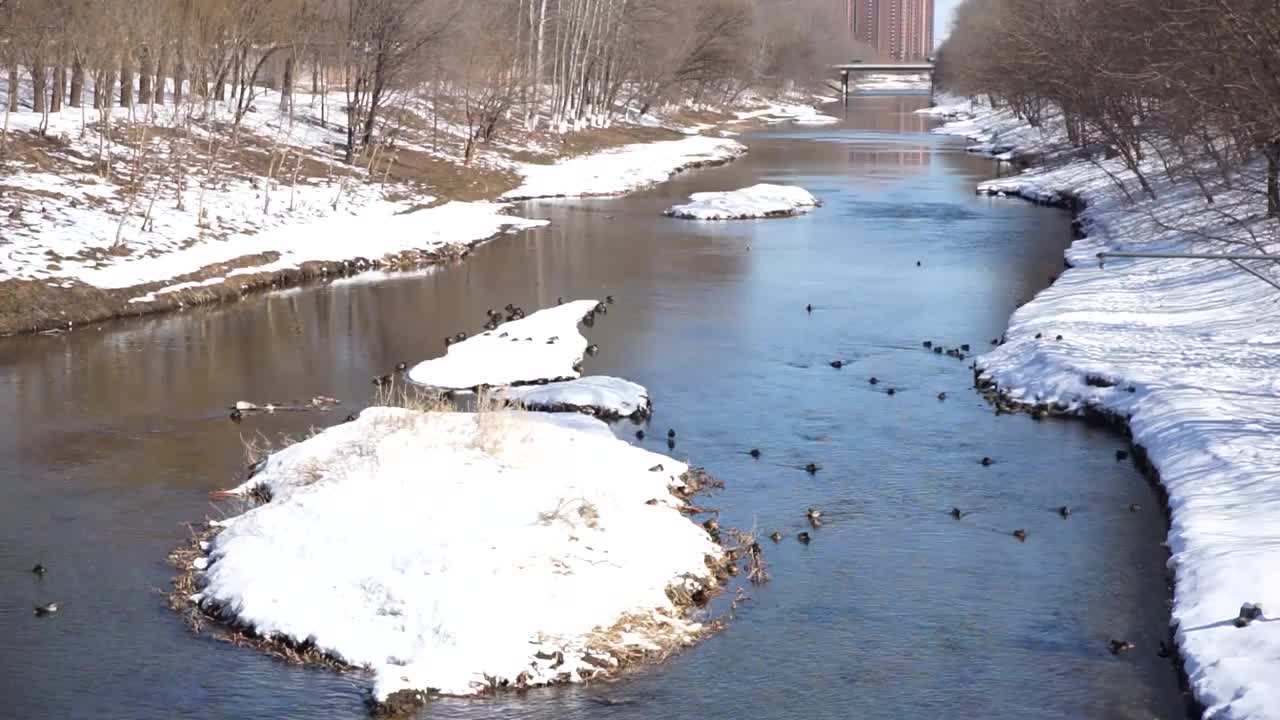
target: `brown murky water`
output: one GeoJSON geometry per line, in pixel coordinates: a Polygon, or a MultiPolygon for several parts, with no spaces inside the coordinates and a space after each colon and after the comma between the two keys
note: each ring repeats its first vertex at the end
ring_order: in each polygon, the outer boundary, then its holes
{"type": "Polygon", "coordinates": [[[479,328],[485,308],[514,302],[531,309],[565,298],[616,295],[619,303],[588,333],[603,349],[586,370],[628,377],[649,386],[656,404],[655,428],[679,430],[677,453],[712,469],[729,487],[705,502],[722,508],[722,523],[794,533],[804,527],[804,507],[822,506],[830,519],[807,548],[789,540],[767,550],[774,582],[753,592],[726,631],[667,663],[610,684],[480,700],[442,700],[426,708],[426,717],[1011,717],[1166,718],[1184,715],[1175,672],[1155,651],[1166,630],[1163,525],[1153,493],[1131,466],[1113,461],[1118,438],[1077,424],[995,415],[971,389],[968,364],[922,351],[922,339],[979,347],[1000,334],[1010,312],[1060,270],[1069,219],[1058,211],[972,195],[972,185],[993,169],[953,140],[927,135],[918,97],[856,98],[843,124],[819,129],[781,128],[747,138],[752,153],[731,166],[692,173],[647,193],[621,199],[529,203],[524,212],[553,219],[552,227],[488,243],[463,265],[379,282],[347,281],[251,299],[236,305],[88,329],[67,336],[0,339],[0,715],[17,718],[198,718],[363,717],[366,679],[283,665],[252,651],[193,636],[161,603],[171,573],[163,558],[188,532],[182,523],[213,512],[205,493],[232,483],[242,463],[242,436],[297,433],[345,415],[278,415],[231,424],[224,408],[235,400],[290,400],[326,393],[357,407],[369,396],[371,373],[440,353],[444,334],[479,328]],[[825,207],[800,219],[701,225],[663,218],[659,211],[693,191],[732,188],[760,181],[798,183],[821,197],[825,207]],[[1105,647],[1110,636],[1135,640],[1138,650],[1116,658],[1105,647]],[[30,608],[53,599],[64,606],[56,617],[36,619],[30,608]],[[974,511],[959,523],[946,514],[953,505],[974,511]],[[27,572],[35,561],[50,567],[42,581],[27,572]],[[811,460],[824,468],[815,478],[797,469],[811,460]],[[1053,510],[1064,503],[1077,510],[1064,521],[1053,510]],[[1025,544],[1007,534],[1026,527],[1025,544]]]}

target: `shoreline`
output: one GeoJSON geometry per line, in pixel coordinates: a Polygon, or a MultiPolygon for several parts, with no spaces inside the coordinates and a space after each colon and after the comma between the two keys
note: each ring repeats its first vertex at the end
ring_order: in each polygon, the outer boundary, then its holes
{"type": "MultiPolygon", "coordinates": [[[[244,297],[373,270],[395,272],[427,269],[463,261],[477,245],[546,223],[514,214],[513,203],[544,198],[617,197],[652,187],[688,171],[728,164],[748,151],[734,139],[741,131],[784,121],[800,122],[822,116],[817,97],[810,106],[797,98],[759,99],[744,110],[723,109],[713,113],[679,110],[660,128],[629,124],[578,131],[564,137],[565,155],[525,163],[516,157],[504,159],[504,173],[515,176],[484,192],[465,191],[455,200],[422,194],[405,197],[399,185],[387,191],[400,200],[369,198],[366,189],[350,193],[361,197],[322,215],[304,202],[301,212],[288,211],[229,238],[211,237],[170,250],[145,250],[155,239],[137,241],[142,254],[128,252],[109,264],[64,257],[49,249],[48,271],[30,265],[0,282],[0,337],[35,334],[61,334],[87,325],[237,301],[244,297]],[[373,251],[359,237],[375,240],[373,251]],[[338,244],[350,238],[350,251],[338,244]],[[235,244],[246,249],[236,255],[235,244]],[[183,252],[196,255],[184,261],[183,252]]],[[[75,222],[93,224],[113,217],[111,209],[86,217],[87,203],[75,222]]],[[[69,203],[65,196],[54,204],[52,217],[41,204],[42,222],[47,223],[69,203]]],[[[86,192],[67,179],[71,208],[81,208],[73,193],[86,192]]],[[[477,167],[475,176],[482,180],[495,170],[477,167]]],[[[99,248],[91,250],[104,259],[114,254],[99,248]]],[[[18,221],[24,230],[36,227],[24,218],[18,221]]],[[[467,174],[460,165],[448,172],[467,174]]],[[[47,182],[41,174],[28,182],[47,182]]],[[[247,186],[232,192],[253,193],[247,186]]]]}
{"type": "Polygon", "coordinates": [[[1280,297],[1247,275],[1179,260],[1097,262],[1096,253],[1109,250],[1214,251],[1237,227],[1209,212],[1197,211],[1196,195],[1183,184],[1165,182],[1154,197],[1142,197],[1133,178],[1109,161],[1074,158],[1050,120],[1045,131],[1028,127],[1008,113],[957,102],[932,114],[959,116],[937,132],[969,138],[971,151],[1007,160],[1039,154],[1051,164],[979,184],[978,194],[1021,199],[1071,210],[1078,237],[1065,253],[1066,271],[1010,316],[1006,343],[977,358],[973,384],[999,408],[1032,413],[1032,417],[1073,417],[1109,427],[1129,439],[1135,465],[1160,492],[1168,528],[1171,654],[1185,691],[1189,716],[1275,717],[1280,688],[1274,685],[1277,639],[1264,627],[1232,628],[1233,616],[1245,601],[1272,605],[1271,583],[1266,580],[1269,516],[1266,487],[1275,449],[1265,432],[1252,431],[1274,418],[1274,393],[1268,393],[1264,359],[1273,331],[1266,321],[1280,297]]]}

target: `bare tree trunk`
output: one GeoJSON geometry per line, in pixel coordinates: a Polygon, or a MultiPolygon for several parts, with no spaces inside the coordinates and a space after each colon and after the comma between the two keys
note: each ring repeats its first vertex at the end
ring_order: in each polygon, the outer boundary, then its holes
{"type": "Polygon", "coordinates": [[[46,74],[46,69],[42,62],[38,61],[32,61],[29,69],[32,80],[33,90],[33,112],[45,113],[46,105],[47,79],[46,74]]]}
{"type": "Polygon", "coordinates": [[[149,104],[153,102],[154,97],[152,87],[153,76],[152,57],[149,49],[143,48],[140,59],[139,70],[139,101],[149,104]]]}
{"type": "Polygon", "coordinates": [[[185,58],[180,48],[172,71],[173,85],[173,91],[172,95],[174,104],[176,106],[181,104],[183,97],[183,87],[186,69],[185,64],[185,58]]]}
{"type": "Polygon", "coordinates": [[[280,90],[280,110],[283,112],[291,111],[293,102],[292,93],[294,78],[295,61],[292,52],[285,60],[282,80],[280,90]]]}
{"type": "Polygon", "coordinates": [[[120,87],[119,102],[120,106],[132,108],[134,99],[133,90],[133,70],[127,58],[121,65],[120,76],[120,87]]]}
{"type": "Polygon", "coordinates": [[[82,63],[78,58],[73,60],[70,84],[69,104],[73,107],[82,107],[83,95],[83,87],[85,75],[84,68],[82,63]]]}
{"type": "Polygon", "coordinates": [[[168,48],[167,44],[162,44],[159,49],[158,58],[155,67],[154,91],[153,100],[156,104],[163,105],[165,101],[166,90],[165,85],[165,72],[168,61],[168,48]]]}
{"type": "Polygon", "coordinates": [[[1280,141],[1271,141],[1266,146],[1264,153],[1267,159],[1267,189],[1268,217],[1275,217],[1280,216],[1280,141]]]}
{"type": "Polygon", "coordinates": [[[53,75],[53,81],[50,94],[50,111],[56,113],[61,112],[65,95],[66,87],[66,70],[65,65],[60,58],[54,70],[53,75]]]}
{"type": "Polygon", "coordinates": [[[17,63],[9,64],[8,79],[8,95],[7,112],[18,112],[19,108],[18,98],[19,74],[17,63]]]}

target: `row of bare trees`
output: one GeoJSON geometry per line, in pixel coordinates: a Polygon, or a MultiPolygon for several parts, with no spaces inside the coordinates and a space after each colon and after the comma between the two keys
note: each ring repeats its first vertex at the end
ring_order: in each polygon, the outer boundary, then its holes
{"type": "Polygon", "coordinates": [[[608,123],[618,111],[644,112],[659,102],[726,100],[748,88],[818,77],[827,63],[847,59],[853,50],[838,21],[838,4],[821,0],[0,0],[0,60],[12,88],[29,78],[30,95],[8,92],[8,110],[56,113],[66,108],[144,108],[149,117],[157,105],[226,109],[237,126],[264,88],[278,90],[281,110],[291,109],[295,88],[310,86],[312,94],[343,93],[347,162],[371,149],[391,110],[427,97],[458,102],[471,136],[467,145],[488,140],[507,122],[535,130],[543,122],[561,130],[608,123]]]}
{"type": "Polygon", "coordinates": [[[1071,142],[1081,148],[1101,147],[1122,159],[1147,195],[1155,196],[1150,174],[1156,171],[1196,183],[1211,204],[1216,186],[1265,192],[1269,216],[1280,216],[1280,4],[1274,0],[983,0],[967,0],[958,8],[952,33],[939,52],[940,82],[954,93],[985,96],[998,105],[1007,105],[1034,126],[1059,113],[1071,142]],[[1256,179],[1257,188],[1238,188],[1241,181],[1255,182],[1239,170],[1261,156],[1266,159],[1266,180],[1256,179]]]}

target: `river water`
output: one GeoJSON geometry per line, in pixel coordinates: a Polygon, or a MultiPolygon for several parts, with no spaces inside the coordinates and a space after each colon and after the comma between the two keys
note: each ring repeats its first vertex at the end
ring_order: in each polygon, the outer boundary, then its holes
{"type": "Polygon", "coordinates": [[[784,127],[746,137],[751,153],[730,166],[700,171],[628,198],[527,203],[524,213],[553,220],[551,227],[489,242],[461,265],[379,282],[342,281],[164,317],[114,323],[61,336],[0,339],[0,716],[19,718],[357,718],[365,716],[366,678],[280,664],[257,652],[194,636],[162,605],[171,573],[164,556],[188,535],[183,522],[217,514],[205,493],[233,483],[242,467],[242,436],[292,434],[343,416],[279,415],[229,423],[224,408],[234,400],[301,400],[323,392],[357,405],[369,396],[371,374],[441,353],[443,335],[479,328],[487,307],[552,305],[557,298],[617,296],[618,302],[588,333],[602,352],[585,363],[588,374],[615,374],[647,385],[655,399],[654,449],[669,426],[680,433],[675,454],[711,469],[728,487],[698,502],[720,508],[722,525],[783,531],[784,542],[766,547],[773,582],[751,590],[726,630],[667,662],[614,683],[430,704],[423,717],[689,718],[1005,717],[1172,718],[1186,715],[1175,669],[1155,652],[1167,629],[1164,524],[1154,492],[1130,464],[1115,461],[1119,438],[1080,423],[997,416],[972,389],[968,363],[922,350],[922,340],[981,348],[1001,334],[1009,314],[1059,272],[1070,221],[1061,211],[973,195],[972,186],[995,170],[954,140],[928,134],[920,97],[858,97],[840,125],[815,129],[784,127]],[[817,213],[793,219],[707,225],[663,218],[659,211],[691,192],[762,182],[798,183],[824,200],[817,213]],[[808,506],[823,508],[827,521],[806,547],[794,540],[808,506]],[[55,618],[35,619],[31,606],[54,599],[63,607],[55,618]],[[1110,637],[1133,640],[1138,649],[1115,657],[1106,648],[1110,637]],[[35,561],[50,568],[42,581],[28,571],[35,561]],[[972,513],[957,521],[947,514],[954,505],[972,513]],[[810,461],[822,466],[815,477],[799,469],[810,461]]]}

